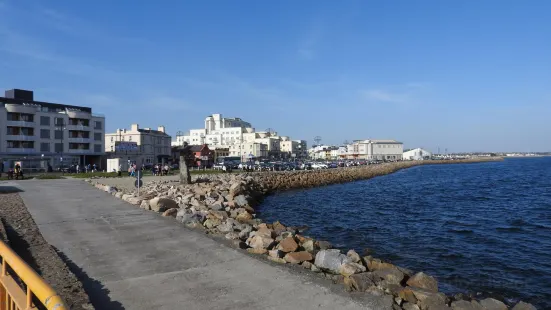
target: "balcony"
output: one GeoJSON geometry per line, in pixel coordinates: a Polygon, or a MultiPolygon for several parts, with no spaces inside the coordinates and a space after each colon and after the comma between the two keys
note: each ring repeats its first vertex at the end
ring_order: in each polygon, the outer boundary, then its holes
{"type": "Polygon", "coordinates": [[[91,113],[79,111],[68,111],[67,114],[70,118],[87,119],[91,119],[92,116],[91,113]]]}
{"type": "Polygon", "coordinates": [[[33,141],[37,138],[35,136],[25,135],[6,135],[6,140],[17,141],[33,141]]]}
{"type": "Polygon", "coordinates": [[[66,127],[68,130],[83,131],[89,131],[92,129],[88,126],[82,125],[74,125],[68,124],[70,125],[66,125],[66,127]]]}
{"type": "Polygon", "coordinates": [[[92,141],[92,139],[91,138],[73,137],[69,137],[68,140],[68,142],[77,143],[91,143],[92,141]]]}
{"type": "Polygon", "coordinates": [[[35,127],[35,123],[34,122],[20,121],[14,121],[8,120],[7,122],[7,126],[18,127],[35,127]]]}
{"type": "Polygon", "coordinates": [[[33,148],[6,148],[7,153],[25,154],[29,154],[36,153],[35,149],[33,148]]]}
{"type": "Polygon", "coordinates": [[[88,154],[95,153],[92,150],[88,149],[69,149],[68,152],[68,154],[88,154]]]}
{"type": "Polygon", "coordinates": [[[7,111],[8,112],[15,113],[34,114],[37,112],[38,108],[35,106],[27,106],[19,104],[7,104],[6,103],[5,108],[7,111]]]}

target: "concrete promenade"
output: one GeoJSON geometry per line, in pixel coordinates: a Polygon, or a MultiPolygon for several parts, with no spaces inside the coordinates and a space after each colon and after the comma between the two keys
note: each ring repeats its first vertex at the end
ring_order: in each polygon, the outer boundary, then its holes
{"type": "Polygon", "coordinates": [[[388,299],[365,294],[360,298],[352,298],[342,291],[342,285],[334,289],[319,277],[262,261],[220,243],[199,232],[189,230],[170,218],[163,218],[158,214],[140,209],[94,188],[83,181],[74,179],[59,180],[30,180],[11,183],[23,190],[20,194],[46,240],[60,251],[73,271],[82,281],[96,309],[334,309],[388,309],[388,299]]]}

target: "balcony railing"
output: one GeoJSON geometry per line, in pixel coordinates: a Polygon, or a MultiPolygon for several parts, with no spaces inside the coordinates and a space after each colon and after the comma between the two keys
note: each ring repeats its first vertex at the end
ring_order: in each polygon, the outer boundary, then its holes
{"type": "Polygon", "coordinates": [[[69,130],[74,130],[85,131],[89,131],[91,129],[90,126],[80,125],[73,125],[69,124],[65,127],[69,130]]]}
{"type": "Polygon", "coordinates": [[[34,148],[8,148],[10,147],[6,148],[7,153],[28,154],[36,152],[34,148]]]}
{"type": "Polygon", "coordinates": [[[10,134],[6,135],[6,140],[24,141],[33,141],[37,138],[35,136],[27,135],[8,135],[10,134]]]}
{"type": "Polygon", "coordinates": [[[7,122],[7,126],[24,127],[35,127],[35,123],[34,122],[24,121],[18,121],[8,120],[7,122]]]}
{"type": "Polygon", "coordinates": [[[88,154],[93,153],[93,151],[89,149],[70,149],[69,148],[68,153],[75,154],[88,154]]]}
{"type": "Polygon", "coordinates": [[[92,139],[90,138],[74,137],[69,137],[68,140],[69,142],[82,143],[88,143],[92,142],[92,139]]]}

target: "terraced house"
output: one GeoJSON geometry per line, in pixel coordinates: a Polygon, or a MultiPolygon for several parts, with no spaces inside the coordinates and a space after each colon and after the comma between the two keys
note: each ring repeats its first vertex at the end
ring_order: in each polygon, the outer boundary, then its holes
{"type": "Polygon", "coordinates": [[[20,162],[23,169],[29,171],[36,171],[47,170],[50,165],[53,169],[72,165],[100,164],[100,159],[104,152],[104,139],[105,117],[101,115],[93,114],[90,107],[35,101],[33,91],[17,89],[6,90],[4,97],[0,97],[0,158],[4,166],[4,170],[14,166],[14,162],[20,162]]]}

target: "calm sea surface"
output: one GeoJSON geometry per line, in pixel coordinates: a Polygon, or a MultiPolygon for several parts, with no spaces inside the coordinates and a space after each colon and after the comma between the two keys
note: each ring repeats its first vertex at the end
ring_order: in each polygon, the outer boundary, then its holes
{"type": "Polygon", "coordinates": [[[365,248],[371,249],[375,256],[416,271],[424,271],[438,278],[442,292],[471,292],[503,298],[512,302],[519,299],[535,304],[540,309],[551,309],[551,157],[507,159],[503,162],[472,164],[435,165],[416,167],[373,179],[306,190],[286,192],[268,197],[258,209],[260,217],[269,222],[278,220],[287,225],[309,225],[307,235],[332,242],[335,247],[346,249],[354,248],[361,254],[365,248]]]}

